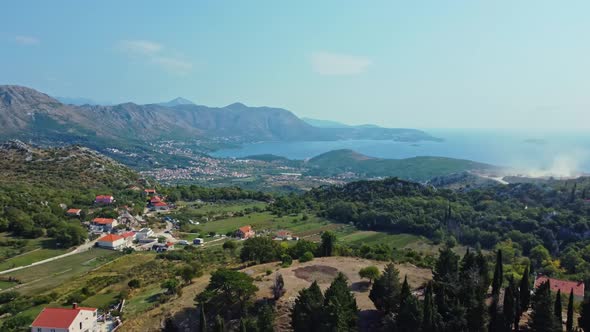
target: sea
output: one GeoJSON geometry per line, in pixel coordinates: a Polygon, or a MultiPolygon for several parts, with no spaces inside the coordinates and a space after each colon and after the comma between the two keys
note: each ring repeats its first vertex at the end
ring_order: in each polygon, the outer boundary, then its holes
{"type": "Polygon", "coordinates": [[[521,175],[569,177],[590,174],[590,132],[510,130],[443,129],[426,129],[427,133],[443,140],[439,141],[400,142],[387,140],[351,140],[329,141],[279,142],[264,142],[244,144],[240,148],[219,150],[212,154],[217,157],[237,158],[262,154],[272,154],[289,158],[304,160],[332,150],[349,149],[373,157],[395,159],[407,158],[419,156],[437,156],[471,160],[508,168],[521,175]]]}

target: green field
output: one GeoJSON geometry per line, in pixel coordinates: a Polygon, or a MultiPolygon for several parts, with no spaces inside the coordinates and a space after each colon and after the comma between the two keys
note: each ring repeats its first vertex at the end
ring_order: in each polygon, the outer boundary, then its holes
{"type": "Polygon", "coordinates": [[[240,201],[236,202],[216,203],[202,203],[184,202],[180,202],[176,205],[187,207],[181,213],[198,214],[222,213],[229,212],[237,212],[242,211],[247,208],[254,208],[254,207],[263,209],[266,207],[266,203],[262,202],[252,201],[240,201]]]}
{"type": "Polygon", "coordinates": [[[23,269],[3,275],[5,277],[13,277],[20,281],[20,284],[14,288],[23,294],[30,295],[40,293],[54,288],[74,277],[78,276],[107,262],[120,255],[119,252],[102,249],[94,248],[85,252],[69,256],[47,263],[23,269]]]}
{"type": "MultiPolygon", "coordinates": [[[[27,239],[23,240],[26,244],[19,248],[0,246],[0,258],[5,257],[10,257],[5,259],[0,259],[0,271],[6,270],[12,268],[31,264],[31,263],[60,255],[67,252],[69,249],[56,249],[54,241],[52,239],[44,238],[39,238],[37,239],[27,239]]],[[[0,233],[0,240],[14,240],[16,239],[7,233],[0,233]]]]}
{"type": "Polygon", "coordinates": [[[97,294],[88,298],[81,303],[82,307],[83,306],[98,308],[105,308],[117,302],[116,298],[118,294],[111,292],[106,292],[108,293],[97,294]]]}
{"type": "Polygon", "coordinates": [[[152,286],[142,291],[142,293],[135,296],[128,300],[125,307],[125,313],[131,316],[148,310],[155,306],[158,302],[158,296],[164,291],[157,285],[152,285],[152,286]]]}
{"type": "Polygon", "coordinates": [[[258,232],[265,230],[271,231],[283,229],[292,231],[296,235],[300,233],[320,228],[331,223],[316,217],[311,217],[307,220],[301,220],[302,215],[277,217],[268,212],[260,212],[238,217],[232,217],[203,223],[197,227],[204,233],[215,232],[219,234],[223,234],[236,231],[240,227],[247,225],[251,226],[258,232]]]}
{"type": "Polygon", "coordinates": [[[2,271],[17,267],[29,265],[35,262],[41,261],[50,258],[66,253],[69,250],[63,249],[36,249],[9,259],[4,261],[0,265],[0,271],[2,271]]]}

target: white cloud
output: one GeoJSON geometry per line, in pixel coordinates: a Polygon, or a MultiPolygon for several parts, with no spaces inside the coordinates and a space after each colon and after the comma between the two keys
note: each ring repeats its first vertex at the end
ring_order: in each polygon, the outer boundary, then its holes
{"type": "Polygon", "coordinates": [[[20,44],[23,45],[38,45],[40,42],[41,41],[37,38],[32,36],[18,35],[19,36],[15,36],[15,41],[20,44]]]}
{"type": "Polygon", "coordinates": [[[310,58],[313,70],[321,75],[355,75],[365,72],[372,62],[368,57],[324,52],[314,52],[310,58]]]}
{"type": "Polygon", "coordinates": [[[147,40],[124,40],[119,42],[119,49],[126,53],[129,57],[137,58],[149,63],[156,65],[170,73],[179,74],[185,74],[191,71],[193,67],[192,63],[184,58],[181,54],[169,52],[162,44],[147,40]]]}
{"type": "Polygon", "coordinates": [[[121,49],[127,52],[137,54],[142,54],[146,55],[155,54],[162,50],[162,45],[158,43],[150,41],[144,40],[125,40],[120,42],[121,49]]]}

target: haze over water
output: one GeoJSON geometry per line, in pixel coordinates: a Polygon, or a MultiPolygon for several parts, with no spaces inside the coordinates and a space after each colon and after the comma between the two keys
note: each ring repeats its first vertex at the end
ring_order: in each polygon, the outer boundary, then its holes
{"type": "Polygon", "coordinates": [[[516,169],[528,175],[538,176],[549,175],[570,177],[590,172],[590,133],[501,131],[497,130],[450,130],[428,129],[427,132],[434,136],[444,139],[443,143],[426,141],[413,143],[402,142],[370,140],[291,142],[270,142],[246,144],[239,149],[223,149],[212,154],[218,157],[241,157],[260,154],[272,154],[294,159],[306,159],[328,151],[339,149],[351,149],[363,154],[375,157],[396,159],[420,156],[438,156],[471,160],[516,169]]]}

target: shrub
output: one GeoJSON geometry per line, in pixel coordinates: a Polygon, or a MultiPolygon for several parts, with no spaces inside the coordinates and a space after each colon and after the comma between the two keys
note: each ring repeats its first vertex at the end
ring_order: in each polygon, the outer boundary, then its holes
{"type": "Polygon", "coordinates": [[[291,265],[293,260],[291,256],[286,254],[281,256],[282,265],[283,267],[287,267],[291,265]]]}
{"type": "Polygon", "coordinates": [[[306,262],[311,261],[315,258],[314,257],[313,253],[309,252],[305,252],[299,259],[299,262],[302,263],[306,262]]]}

